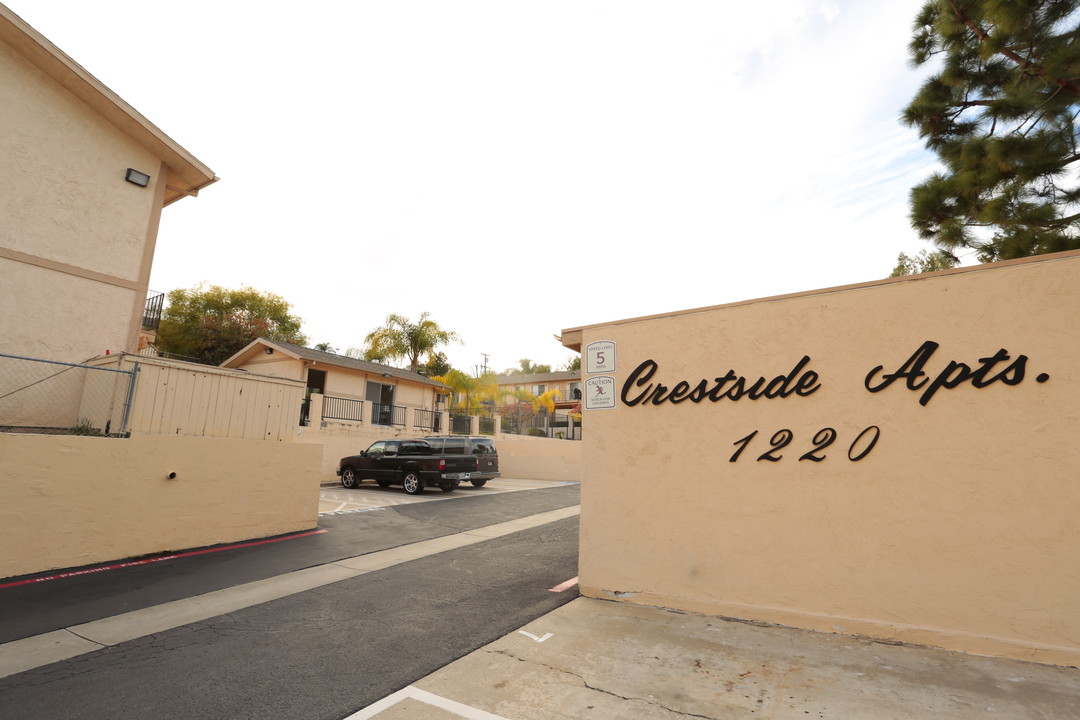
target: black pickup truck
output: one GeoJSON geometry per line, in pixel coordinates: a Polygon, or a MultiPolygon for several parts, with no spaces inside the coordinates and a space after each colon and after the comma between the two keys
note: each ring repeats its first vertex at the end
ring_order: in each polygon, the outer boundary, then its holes
{"type": "Polygon", "coordinates": [[[355,488],[365,479],[374,479],[381,488],[400,483],[407,494],[421,494],[427,485],[434,484],[447,493],[457,488],[462,480],[470,480],[479,468],[477,456],[464,455],[436,455],[429,444],[423,440],[382,440],[374,443],[366,450],[357,455],[342,458],[336,471],[344,488],[355,488]]]}
{"type": "Polygon", "coordinates": [[[423,438],[432,447],[435,454],[448,456],[453,455],[476,455],[479,467],[477,472],[473,473],[470,479],[471,484],[476,487],[482,487],[490,480],[500,476],[499,465],[499,457],[495,446],[491,438],[481,436],[477,437],[465,436],[427,436],[423,438]]]}

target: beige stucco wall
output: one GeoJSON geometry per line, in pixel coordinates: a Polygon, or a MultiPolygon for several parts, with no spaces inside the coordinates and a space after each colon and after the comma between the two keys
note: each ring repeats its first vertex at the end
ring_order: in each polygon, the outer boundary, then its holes
{"type": "Polygon", "coordinates": [[[552,439],[499,433],[494,437],[499,454],[500,469],[504,477],[513,478],[548,480],[570,482],[582,482],[582,463],[583,443],[579,441],[552,439]]]}
{"type": "Polygon", "coordinates": [[[253,373],[302,381],[306,381],[306,369],[302,360],[284,355],[283,353],[278,352],[269,355],[263,354],[257,355],[252,359],[238,366],[239,368],[253,373]]]}
{"type": "Polygon", "coordinates": [[[411,408],[428,409],[432,409],[435,395],[434,389],[426,386],[414,385],[406,383],[397,382],[395,392],[395,404],[405,406],[411,408]]]}
{"type": "Polygon", "coordinates": [[[164,436],[137,436],[127,439],[11,434],[0,434],[4,481],[0,486],[0,576],[9,576],[311,529],[317,525],[319,448],[309,445],[231,439],[164,436]],[[177,473],[175,480],[165,477],[171,472],[177,473]]]}
{"type": "MultiPolygon", "coordinates": [[[[128,342],[129,326],[133,307],[141,304],[143,296],[132,290],[0,257],[0,352],[22,356],[69,362],[81,362],[109,351],[116,352],[124,349],[128,342]]],[[[0,221],[0,235],[5,231],[0,221]]]]}
{"type": "Polygon", "coordinates": [[[0,116],[0,204],[5,220],[3,227],[4,246],[55,261],[132,280],[139,276],[148,221],[154,202],[154,186],[161,181],[158,159],[11,49],[6,43],[0,42],[0,105],[6,109],[0,116]],[[152,186],[142,188],[123,180],[129,166],[151,175],[152,186]]]}
{"type": "Polygon", "coordinates": [[[388,380],[380,377],[370,377],[365,373],[357,373],[325,367],[320,369],[327,371],[325,394],[335,396],[362,400],[366,400],[366,389],[368,380],[383,382],[388,380]]]}
{"type": "Polygon", "coordinates": [[[7,43],[0,41],[0,160],[0,273],[2,352],[68,361],[81,361],[105,351],[133,350],[137,335],[136,319],[145,299],[158,217],[164,196],[164,174],[160,160],[18,54],[7,43]],[[129,166],[151,175],[151,185],[143,189],[123,179],[129,166]]]}
{"type": "MultiPolygon", "coordinates": [[[[610,340],[617,346],[616,391],[622,391],[633,370],[649,358],[659,365],[651,384],[706,381],[710,387],[730,369],[753,380],[787,374],[805,354],[819,388],[806,396],[632,405],[619,401],[614,409],[586,410],[580,572],[585,595],[1053,663],[1080,663],[1080,450],[1080,369],[1080,252],[1043,258],[563,331],[564,342],[610,340]],[[883,364],[871,384],[899,368],[928,339],[941,344],[924,368],[931,381],[954,360],[976,367],[1003,347],[1011,356],[986,375],[992,378],[1022,355],[1027,356],[1022,382],[1010,386],[999,380],[977,389],[970,380],[918,402],[928,386],[910,391],[902,379],[874,394],[864,386],[869,371],[883,364]],[[864,429],[880,427],[880,441],[862,461],[848,460],[849,446],[864,429]],[[823,461],[800,460],[819,431],[830,426],[837,434],[823,461]],[[779,462],[758,459],[781,428],[794,433],[779,462]],[[736,462],[729,461],[742,437],[758,432],[736,462]]],[[[630,386],[629,401],[646,389],[630,386]]]]}

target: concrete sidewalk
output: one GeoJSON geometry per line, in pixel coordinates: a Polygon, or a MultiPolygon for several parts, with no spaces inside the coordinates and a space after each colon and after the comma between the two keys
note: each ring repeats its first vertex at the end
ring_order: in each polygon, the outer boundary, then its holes
{"type": "Polygon", "coordinates": [[[580,598],[351,716],[348,720],[448,720],[455,717],[471,720],[668,720],[679,717],[718,719],[736,718],[874,720],[944,720],[978,718],[1001,720],[1077,720],[1080,716],[1080,674],[1078,670],[916,647],[889,645],[848,636],[754,625],[712,617],[584,598],[580,598]]]}

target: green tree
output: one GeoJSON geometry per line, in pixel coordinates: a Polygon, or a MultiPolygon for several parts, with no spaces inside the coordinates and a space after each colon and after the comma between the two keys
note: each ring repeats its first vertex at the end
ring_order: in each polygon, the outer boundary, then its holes
{"type": "Polygon", "coordinates": [[[410,372],[418,372],[420,365],[420,356],[434,352],[440,346],[461,341],[456,333],[444,330],[424,312],[415,323],[400,314],[392,314],[387,317],[384,325],[371,331],[365,338],[364,359],[377,362],[386,362],[404,359],[410,372]]]}
{"type": "Polygon", "coordinates": [[[337,354],[337,350],[327,342],[323,342],[315,345],[313,349],[324,352],[333,353],[337,354]]]}
{"type": "Polygon", "coordinates": [[[566,371],[580,371],[581,367],[581,359],[580,354],[572,358],[567,360],[565,364],[559,369],[566,371]]]}
{"type": "Polygon", "coordinates": [[[426,363],[420,367],[418,372],[422,375],[431,378],[446,375],[452,368],[444,352],[432,353],[428,352],[426,363]]]}
{"type": "Polygon", "coordinates": [[[931,253],[922,248],[915,256],[910,256],[903,252],[899,254],[896,265],[889,277],[897,277],[931,272],[953,268],[959,264],[959,260],[944,250],[937,250],[931,253]]]}
{"type": "Polygon", "coordinates": [[[248,287],[233,289],[201,284],[191,289],[174,289],[167,294],[168,304],[163,313],[157,335],[156,346],[159,351],[194,358],[201,362],[216,365],[229,358],[253,340],[260,337],[299,344],[307,343],[301,331],[301,319],[291,314],[289,303],[279,296],[248,287]]]}
{"type": "Polygon", "coordinates": [[[1080,34],[1075,14],[1080,0],[928,0],[917,17],[909,52],[916,67],[933,60],[940,62],[901,116],[905,123],[918,129],[928,148],[936,153],[946,168],[911,190],[911,223],[920,236],[951,252],[970,247],[985,262],[1080,248],[1078,203],[1080,195],[1075,164],[1079,159],[1076,117],[1080,103],[1080,34]]]}
{"type": "Polygon", "coordinates": [[[552,372],[551,366],[544,364],[534,364],[529,358],[523,358],[518,361],[519,365],[505,370],[500,374],[504,376],[522,374],[539,374],[552,372]]]}

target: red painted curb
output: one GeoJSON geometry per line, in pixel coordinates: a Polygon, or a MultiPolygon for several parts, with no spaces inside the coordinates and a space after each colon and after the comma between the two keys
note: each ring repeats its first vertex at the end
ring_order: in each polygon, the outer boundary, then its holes
{"type": "Polygon", "coordinates": [[[316,530],[282,537],[217,547],[183,553],[165,555],[81,570],[61,573],[53,575],[15,581],[0,585],[1,589],[96,573],[111,570],[148,564],[169,560],[218,552],[238,548],[250,547],[318,534],[326,533],[328,530],[316,530]]]}

